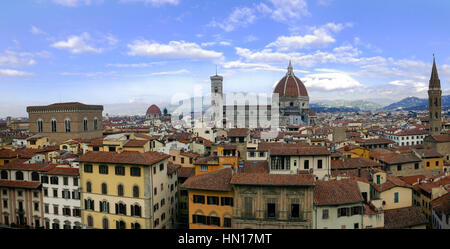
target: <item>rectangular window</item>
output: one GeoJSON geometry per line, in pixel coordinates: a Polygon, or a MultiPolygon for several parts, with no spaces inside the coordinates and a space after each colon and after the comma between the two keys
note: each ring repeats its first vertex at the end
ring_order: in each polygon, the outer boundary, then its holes
{"type": "Polygon", "coordinates": [[[193,201],[194,203],[198,203],[205,204],[205,196],[201,195],[193,195],[193,201]]]}
{"type": "Polygon", "coordinates": [[[291,218],[300,218],[300,205],[297,203],[292,203],[291,206],[291,218]]]}
{"type": "Polygon", "coordinates": [[[54,214],[58,215],[59,211],[57,210],[59,210],[57,205],[54,205],[54,214]]]}
{"type": "Polygon", "coordinates": [[[164,164],[160,164],[160,171],[163,171],[164,169],[164,164]]]}
{"type": "Polygon", "coordinates": [[[94,119],[94,130],[97,130],[98,128],[98,120],[96,119],[94,119]]]}
{"type": "Polygon", "coordinates": [[[381,177],[382,176],[378,175],[376,177],[376,183],[379,184],[380,184],[381,177]]]}
{"type": "Polygon", "coordinates": [[[49,180],[48,181],[48,176],[42,176],[41,178],[41,182],[44,183],[48,184],[49,180]]]}
{"type": "Polygon", "coordinates": [[[8,208],[8,200],[3,200],[3,208],[8,208]]]}
{"type": "Polygon", "coordinates": [[[352,207],[351,209],[351,213],[352,217],[354,215],[361,215],[362,213],[362,207],[358,206],[356,207],[352,207]]]}
{"type": "Polygon", "coordinates": [[[39,211],[39,204],[40,203],[36,202],[34,204],[34,211],[39,211]]]}
{"type": "Polygon", "coordinates": [[[232,226],[231,219],[232,218],[224,218],[223,225],[223,227],[231,227],[232,226]]]}
{"type": "Polygon", "coordinates": [[[304,163],[304,167],[305,171],[307,169],[309,169],[309,160],[305,160],[304,163]]]}
{"type": "Polygon", "coordinates": [[[200,167],[200,171],[208,171],[208,165],[201,165],[200,167]]]}
{"type": "Polygon", "coordinates": [[[338,217],[345,216],[350,216],[350,209],[348,208],[338,208],[338,217]]]}
{"type": "Polygon", "coordinates": [[[84,167],[84,172],[87,173],[92,173],[93,172],[92,167],[92,165],[90,164],[85,164],[84,167]]]}
{"type": "Polygon", "coordinates": [[[207,219],[207,225],[220,226],[220,218],[218,217],[208,216],[207,219]]]}
{"type": "Polygon", "coordinates": [[[359,223],[354,223],[354,229],[359,229],[359,223]]]}
{"type": "Polygon", "coordinates": [[[416,170],[419,169],[419,163],[415,163],[414,167],[416,170]]]}
{"type": "Polygon", "coordinates": [[[184,164],[184,159],[185,158],[181,157],[181,163],[184,164]]]}
{"type": "Polygon", "coordinates": [[[245,216],[248,217],[253,217],[253,199],[250,197],[245,197],[244,201],[245,205],[245,216]]]}
{"type": "Polygon", "coordinates": [[[123,166],[116,166],[115,169],[115,174],[118,175],[123,175],[121,176],[125,175],[125,170],[123,166]]]}
{"type": "Polygon", "coordinates": [[[397,171],[401,171],[402,170],[402,166],[401,165],[397,165],[397,171]]]}
{"type": "Polygon", "coordinates": [[[400,193],[396,192],[394,194],[394,203],[398,203],[399,201],[399,194],[400,193]]]}
{"type": "Polygon", "coordinates": [[[137,177],[141,176],[141,172],[139,167],[131,167],[130,170],[130,175],[133,176],[137,176],[137,177]]]}
{"type": "Polygon", "coordinates": [[[49,206],[47,203],[44,208],[44,211],[47,215],[49,212],[49,206]]]}
{"type": "Polygon", "coordinates": [[[219,198],[216,196],[208,196],[207,199],[207,204],[210,205],[219,205],[219,198]]]}
{"type": "Polygon", "coordinates": [[[68,184],[69,186],[68,181],[68,177],[63,177],[63,184],[67,186],[68,184]]]}
{"type": "Polygon", "coordinates": [[[329,210],[328,209],[324,209],[323,211],[322,209],[322,219],[328,219],[329,217],[329,210]]]}
{"type": "Polygon", "coordinates": [[[322,169],[323,166],[322,163],[323,162],[322,159],[319,159],[318,162],[318,169],[322,169]]]}
{"type": "Polygon", "coordinates": [[[276,206],[273,200],[268,200],[267,207],[267,217],[270,218],[275,218],[276,216],[276,206]]]}
{"type": "Polygon", "coordinates": [[[233,206],[233,198],[231,197],[221,197],[221,205],[224,206],[233,206]]]}
{"type": "Polygon", "coordinates": [[[99,174],[108,174],[108,166],[106,165],[99,165],[99,174]]]}
{"type": "Polygon", "coordinates": [[[57,189],[53,189],[53,197],[58,197],[58,190],[57,189]]]}

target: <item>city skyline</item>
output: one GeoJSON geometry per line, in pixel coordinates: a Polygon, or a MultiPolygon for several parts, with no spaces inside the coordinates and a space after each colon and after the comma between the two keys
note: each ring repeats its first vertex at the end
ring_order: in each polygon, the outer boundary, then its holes
{"type": "Polygon", "coordinates": [[[405,1],[360,3],[356,1],[286,1],[282,0],[217,2],[177,0],[120,0],[115,1],[77,0],[30,1],[21,4],[10,1],[1,3],[5,13],[0,24],[0,35],[5,38],[0,41],[0,80],[5,93],[0,103],[1,116],[25,116],[25,106],[77,101],[89,104],[117,105],[125,109],[137,105],[168,103],[174,91],[192,94],[193,85],[201,85],[205,94],[209,92],[209,76],[215,74],[216,66],[219,74],[223,75],[225,89],[230,92],[272,93],[275,83],[285,74],[288,61],[292,60],[295,72],[308,89],[312,102],[337,99],[356,100],[382,99],[393,102],[408,96],[426,97],[433,53],[435,53],[444,96],[450,94],[450,55],[445,49],[450,43],[450,39],[445,26],[450,3],[441,2],[425,3],[418,1],[408,1],[408,9],[404,8],[405,1]]]}

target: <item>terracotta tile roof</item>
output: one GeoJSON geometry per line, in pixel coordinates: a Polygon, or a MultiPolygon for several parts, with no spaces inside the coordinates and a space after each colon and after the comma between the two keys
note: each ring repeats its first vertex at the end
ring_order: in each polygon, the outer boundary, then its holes
{"type": "Polygon", "coordinates": [[[381,149],[377,148],[370,151],[370,157],[372,157],[387,164],[398,164],[416,162],[421,162],[421,159],[414,155],[410,154],[401,154],[390,151],[385,149],[381,149]]]}
{"type": "Polygon", "coordinates": [[[427,220],[420,207],[415,206],[409,207],[396,209],[384,210],[384,227],[387,229],[393,229],[408,228],[414,226],[420,225],[427,224],[427,220]]]}
{"type": "Polygon", "coordinates": [[[354,138],[353,140],[359,144],[362,145],[373,145],[388,144],[392,144],[395,142],[389,139],[383,138],[372,139],[354,138]]]}
{"type": "Polygon", "coordinates": [[[187,179],[182,186],[183,188],[192,189],[206,190],[215,191],[232,191],[232,186],[230,183],[232,176],[232,168],[227,168],[218,170],[205,174],[194,176],[187,179]]]}
{"type": "Polygon", "coordinates": [[[26,159],[16,159],[4,165],[1,169],[12,170],[32,171],[44,171],[48,170],[49,166],[57,166],[54,164],[41,163],[39,164],[32,164],[24,163],[28,160],[26,159]]]}
{"type": "Polygon", "coordinates": [[[360,192],[358,185],[356,181],[352,179],[343,179],[339,180],[316,181],[314,192],[314,205],[336,205],[343,204],[358,203],[363,202],[363,198],[360,192]]]}
{"type": "Polygon", "coordinates": [[[182,166],[177,164],[173,164],[172,162],[169,162],[167,166],[167,174],[170,175],[179,170],[182,166]]]}
{"type": "Polygon", "coordinates": [[[433,188],[436,188],[441,186],[445,186],[449,184],[450,184],[450,175],[445,177],[439,178],[434,181],[427,181],[427,183],[422,183],[417,185],[417,188],[421,189],[429,193],[431,193],[433,188]]]}
{"type": "Polygon", "coordinates": [[[319,146],[311,146],[307,147],[287,148],[273,148],[268,151],[270,151],[270,155],[319,155],[331,155],[331,152],[326,149],[325,147],[319,146]]]}
{"type": "Polygon", "coordinates": [[[203,144],[205,146],[209,147],[213,145],[213,142],[205,138],[201,137],[196,137],[196,141],[199,143],[203,144]]]}
{"type": "Polygon", "coordinates": [[[227,134],[228,137],[245,137],[249,135],[249,129],[245,128],[233,128],[229,130],[227,134]]]}
{"type": "Polygon", "coordinates": [[[232,184],[241,185],[264,185],[285,186],[314,186],[314,175],[310,174],[280,174],[258,173],[239,173],[233,175],[231,182],[232,184]]]}
{"type": "Polygon", "coordinates": [[[90,141],[89,145],[92,146],[103,146],[103,137],[101,138],[97,138],[90,140],[90,141]]]}
{"type": "Polygon", "coordinates": [[[21,188],[34,189],[38,188],[41,184],[41,182],[37,181],[24,181],[6,180],[0,180],[0,186],[2,187],[6,187],[21,188]]]}
{"type": "Polygon", "coordinates": [[[418,129],[412,129],[408,130],[403,130],[400,132],[393,134],[394,135],[400,136],[413,135],[424,135],[429,134],[429,132],[428,130],[418,129]]]}
{"type": "Polygon", "coordinates": [[[436,142],[441,143],[446,142],[450,142],[450,134],[442,134],[438,135],[431,135],[431,136],[436,142]]]}
{"type": "Polygon", "coordinates": [[[195,175],[195,167],[182,167],[179,169],[178,176],[180,178],[188,178],[195,175]]]}
{"type": "Polygon", "coordinates": [[[191,158],[196,158],[202,155],[199,155],[201,154],[190,152],[180,152],[180,155],[185,156],[191,158]]]}
{"type": "Polygon", "coordinates": [[[398,187],[411,188],[411,186],[399,178],[394,176],[386,176],[386,182],[382,184],[376,184],[372,182],[371,183],[372,186],[376,191],[381,192],[386,191],[395,187],[398,187]]]}
{"type": "Polygon", "coordinates": [[[450,193],[448,193],[444,195],[431,201],[431,205],[433,210],[438,214],[442,214],[442,213],[446,215],[450,215],[450,193]]]}
{"type": "Polygon", "coordinates": [[[343,160],[332,160],[331,163],[331,170],[350,169],[366,168],[373,167],[380,167],[381,165],[375,161],[364,158],[347,158],[343,160]]]}
{"type": "Polygon", "coordinates": [[[416,152],[423,158],[440,158],[444,156],[437,151],[433,149],[420,149],[422,150],[417,149],[416,152]]]}
{"type": "Polygon", "coordinates": [[[169,155],[161,153],[155,152],[147,152],[143,153],[126,151],[121,153],[113,152],[103,152],[89,151],[78,159],[79,160],[75,160],[79,162],[104,163],[128,164],[145,165],[152,165],[170,157],[169,155]]]}
{"type": "Polygon", "coordinates": [[[408,184],[413,185],[417,183],[422,180],[426,179],[426,176],[422,175],[414,175],[410,176],[402,176],[399,178],[408,184]]]}
{"type": "Polygon", "coordinates": [[[7,149],[1,149],[0,152],[0,158],[14,158],[18,156],[18,152],[17,154],[15,151],[7,149]]]}
{"type": "Polygon", "coordinates": [[[126,144],[125,142],[124,147],[142,147],[150,141],[146,140],[140,140],[133,139],[129,140],[126,144]]]}
{"type": "Polygon", "coordinates": [[[194,165],[207,165],[205,164],[212,165],[218,165],[219,163],[219,157],[217,156],[203,156],[201,157],[197,157],[194,163],[194,165]]]}
{"type": "Polygon", "coordinates": [[[56,175],[73,176],[79,176],[79,168],[58,167],[57,167],[54,168],[50,170],[43,174],[52,175],[56,175]]]}
{"type": "Polygon", "coordinates": [[[268,161],[244,161],[243,167],[238,166],[238,173],[269,173],[269,168],[268,161]]]}

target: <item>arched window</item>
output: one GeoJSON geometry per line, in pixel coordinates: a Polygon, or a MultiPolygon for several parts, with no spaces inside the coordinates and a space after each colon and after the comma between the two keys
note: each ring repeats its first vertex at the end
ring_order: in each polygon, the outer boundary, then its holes
{"type": "Polygon", "coordinates": [[[136,216],[141,217],[141,207],[138,205],[131,205],[131,216],[136,216]]]}
{"type": "Polygon", "coordinates": [[[435,106],[438,106],[438,99],[436,98],[435,97],[434,102],[435,106]]]}
{"type": "Polygon", "coordinates": [[[39,176],[40,175],[36,172],[32,172],[31,177],[33,182],[34,181],[40,181],[39,176]]]}
{"type": "Polygon", "coordinates": [[[109,229],[109,222],[107,218],[103,218],[103,223],[102,221],[103,225],[103,229],[109,229]]]}
{"type": "Polygon", "coordinates": [[[66,132],[70,132],[71,131],[70,120],[71,119],[66,119],[65,122],[65,130],[66,132]]]}
{"type": "Polygon", "coordinates": [[[88,120],[89,119],[85,118],[84,117],[83,124],[84,131],[88,131],[88,120]]]}
{"type": "Polygon", "coordinates": [[[24,177],[23,172],[19,171],[17,171],[16,174],[16,180],[24,180],[24,177]]]}
{"type": "Polygon", "coordinates": [[[68,147],[65,145],[63,145],[62,148],[63,150],[67,150],[68,147]]]}
{"type": "Polygon", "coordinates": [[[8,179],[8,172],[6,170],[2,170],[1,173],[1,179],[8,179]]]}
{"type": "Polygon", "coordinates": [[[93,217],[90,215],[88,215],[87,218],[87,223],[88,227],[93,227],[94,225],[93,217]]]}
{"type": "Polygon", "coordinates": [[[92,190],[92,185],[90,181],[89,180],[86,184],[86,190],[89,194],[92,190]]]}
{"type": "Polygon", "coordinates": [[[126,224],[125,222],[121,220],[122,221],[116,221],[116,228],[119,229],[126,229],[126,224]]]}
{"type": "Polygon", "coordinates": [[[139,187],[138,186],[134,186],[133,189],[133,197],[138,198],[139,198],[139,187]]]}
{"type": "Polygon", "coordinates": [[[52,132],[56,132],[57,131],[56,126],[56,121],[57,120],[53,119],[52,118],[51,123],[52,132]]]}
{"type": "Polygon", "coordinates": [[[105,194],[106,196],[107,192],[107,184],[106,183],[102,183],[101,187],[102,191],[102,194],[105,194]]]}
{"type": "Polygon", "coordinates": [[[294,103],[292,102],[290,102],[290,107],[293,107],[294,105],[294,103]]]}
{"type": "Polygon", "coordinates": [[[37,129],[39,133],[42,132],[43,132],[43,122],[40,118],[37,122],[37,128],[39,129],[37,129]]]}
{"type": "Polygon", "coordinates": [[[124,188],[122,184],[119,184],[118,187],[118,191],[117,189],[118,195],[119,196],[124,196],[124,188]]]}
{"type": "Polygon", "coordinates": [[[435,112],[435,117],[437,120],[438,116],[438,112],[435,112]]]}
{"type": "Polygon", "coordinates": [[[132,230],[133,229],[140,229],[141,228],[140,223],[136,222],[135,223],[131,223],[132,230]]]}

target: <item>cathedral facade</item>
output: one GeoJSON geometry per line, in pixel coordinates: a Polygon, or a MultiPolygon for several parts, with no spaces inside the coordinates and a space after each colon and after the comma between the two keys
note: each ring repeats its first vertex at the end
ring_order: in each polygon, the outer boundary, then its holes
{"type": "Polygon", "coordinates": [[[312,125],[316,124],[316,119],[315,112],[309,109],[309,97],[306,88],[301,80],[295,76],[291,62],[289,64],[286,75],[277,83],[272,94],[271,104],[263,104],[252,105],[245,102],[235,101],[235,103],[226,103],[227,98],[223,96],[223,77],[217,74],[210,77],[211,81],[211,99],[212,117],[214,121],[218,117],[223,117],[223,125],[228,128],[235,127],[262,127],[262,120],[272,120],[272,113],[278,113],[277,125],[281,126],[294,125],[312,125]]]}

